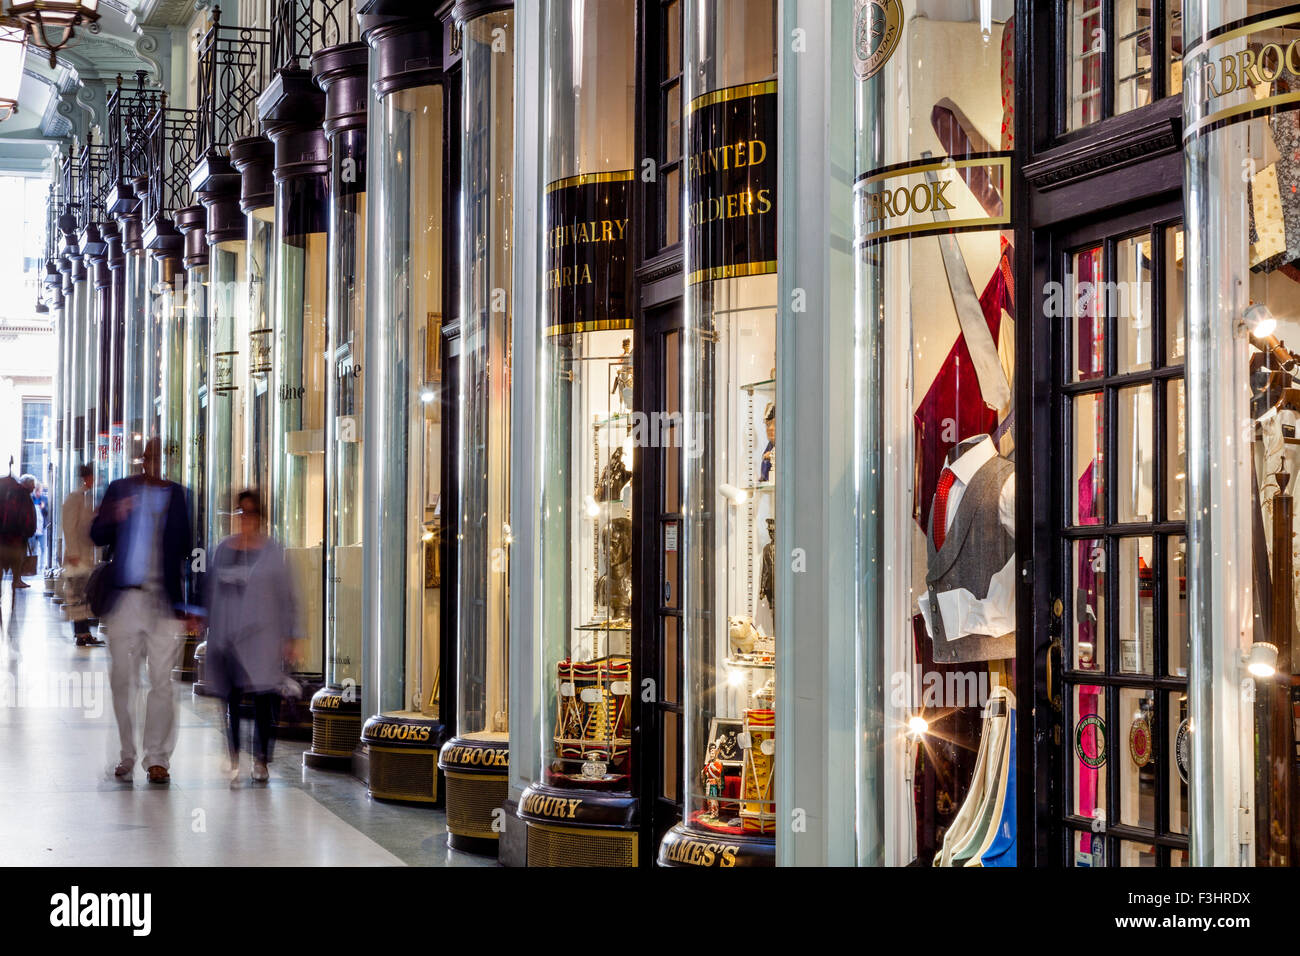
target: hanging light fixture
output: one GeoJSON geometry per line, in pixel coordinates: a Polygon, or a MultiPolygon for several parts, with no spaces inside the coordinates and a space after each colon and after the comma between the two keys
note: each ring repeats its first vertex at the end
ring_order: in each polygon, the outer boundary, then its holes
{"type": "MultiPolygon", "coordinates": [[[[57,67],[57,52],[67,46],[74,39],[77,26],[96,24],[100,17],[98,10],[99,0],[7,0],[5,14],[23,24],[29,33],[31,40],[36,46],[49,51],[49,61],[51,68],[57,67]]],[[[92,30],[97,32],[97,27],[92,26],[92,30]]]]}
{"type": "Polygon", "coordinates": [[[16,21],[0,18],[0,123],[18,112],[19,93],[23,75],[23,71],[27,42],[27,35],[25,27],[16,21]]]}

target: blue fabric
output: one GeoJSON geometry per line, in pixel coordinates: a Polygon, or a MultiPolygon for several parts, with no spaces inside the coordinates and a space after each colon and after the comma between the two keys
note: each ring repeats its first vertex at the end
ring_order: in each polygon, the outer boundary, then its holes
{"type": "MultiPolygon", "coordinates": [[[[132,527],[138,523],[139,509],[133,506],[125,520],[117,520],[117,514],[127,500],[136,503],[146,484],[144,477],[138,475],[113,481],[106,490],[103,501],[91,525],[90,536],[96,545],[110,549],[108,580],[111,589],[107,599],[107,611],[114,606],[119,592],[124,588],[139,586],[138,568],[128,568],[128,552],[136,535],[144,533],[132,527]]],[[[188,495],[183,487],[173,482],[166,482],[161,486],[169,491],[165,512],[160,560],[161,579],[166,595],[178,614],[185,605],[181,571],[189,559],[192,545],[188,495]]]]}
{"type": "Polygon", "coordinates": [[[1016,779],[1016,711],[1014,707],[1009,710],[1007,735],[1009,759],[1004,806],[997,824],[997,835],[981,858],[982,864],[987,867],[1015,867],[1017,860],[1016,779]]]}

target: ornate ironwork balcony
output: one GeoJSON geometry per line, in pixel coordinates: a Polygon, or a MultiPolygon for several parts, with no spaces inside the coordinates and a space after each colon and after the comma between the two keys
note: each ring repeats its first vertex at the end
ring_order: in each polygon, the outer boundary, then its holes
{"type": "Polygon", "coordinates": [[[197,67],[199,121],[195,154],[201,159],[211,151],[224,155],[229,143],[257,133],[257,99],[266,85],[269,72],[270,31],[266,29],[222,26],[220,22],[220,7],[213,9],[212,24],[200,40],[197,67]]]}
{"type": "Polygon", "coordinates": [[[140,199],[132,184],[148,176],[148,150],[146,130],[149,119],[161,102],[161,92],[150,88],[146,71],[137,71],[135,88],[124,87],[119,74],[115,88],[109,95],[107,106],[107,145],[109,156],[108,186],[105,198],[106,213],[127,218],[137,209],[140,199]]]}
{"type": "Polygon", "coordinates": [[[180,254],[181,238],[174,225],[174,215],[177,210],[189,204],[189,177],[194,164],[199,122],[198,111],[167,107],[164,93],[146,128],[148,187],[142,202],[145,226],[145,246],[158,253],[180,254]]]}
{"type": "Polygon", "coordinates": [[[317,50],[343,43],[355,41],[360,38],[351,0],[274,0],[271,24],[271,62],[277,70],[306,70],[312,53],[317,50]]]}

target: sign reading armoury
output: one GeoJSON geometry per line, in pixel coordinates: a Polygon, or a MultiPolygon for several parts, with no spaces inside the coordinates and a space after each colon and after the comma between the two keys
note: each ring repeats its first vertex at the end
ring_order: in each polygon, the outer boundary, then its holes
{"type": "Polygon", "coordinates": [[[1220,127],[1286,110],[1300,109],[1300,9],[1284,13],[1270,11],[1230,22],[1211,30],[1189,45],[1183,57],[1184,75],[1184,140],[1220,127]]]}
{"type": "Polygon", "coordinates": [[[546,335],[632,328],[629,256],[629,205],[633,171],[624,170],[575,176],[549,184],[546,190],[544,287],[549,298],[546,335]]]}
{"type": "Polygon", "coordinates": [[[1004,227],[1010,224],[1011,152],[973,155],[957,159],[924,157],[920,160],[888,166],[862,174],[855,184],[856,221],[861,230],[856,243],[861,244],[904,238],[931,233],[952,233],[1004,227]],[[976,206],[982,214],[977,216],[963,215],[962,208],[972,211],[968,201],[972,192],[1000,196],[991,210],[976,206]]]}
{"type": "Polygon", "coordinates": [[[777,256],[777,88],[774,80],[716,90],[692,100],[687,111],[688,132],[686,228],[690,253],[688,282],[692,284],[717,279],[775,273],[777,256]]]}

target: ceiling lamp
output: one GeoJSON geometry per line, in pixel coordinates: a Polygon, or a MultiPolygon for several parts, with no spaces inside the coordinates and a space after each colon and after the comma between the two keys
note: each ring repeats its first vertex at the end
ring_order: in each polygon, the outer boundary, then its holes
{"type": "MultiPolygon", "coordinates": [[[[49,51],[49,61],[51,68],[57,67],[57,52],[67,46],[74,38],[76,27],[86,24],[96,24],[100,17],[98,10],[99,0],[7,0],[5,14],[23,24],[29,32],[32,41],[36,46],[49,51]]],[[[91,27],[96,33],[98,27],[91,27]]]]}
{"type": "Polygon", "coordinates": [[[10,118],[18,109],[19,92],[22,81],[27,39],[25,27],[20,23],[0,19],[0,121],[10,118]]]}

